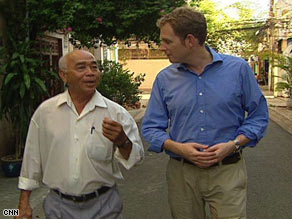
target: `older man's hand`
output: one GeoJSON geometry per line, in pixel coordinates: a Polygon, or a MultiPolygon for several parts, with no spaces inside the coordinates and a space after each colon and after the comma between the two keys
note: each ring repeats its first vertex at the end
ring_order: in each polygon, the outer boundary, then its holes
{"type": "Polygon", "coordinates": [[[32,219],[32,209],[29,203],[27,205],[23,206],[19,206],[19,216],[14,217],[14,219],[32,219]]]}
{"type": "Polygon", "coordinates": [[[125,133],[121,124],[107,117],[105,117],[103,121],[102,127],[103,135],[115,144],[117,145],[121,145],[126,141],[127,137],[125,133]]]}

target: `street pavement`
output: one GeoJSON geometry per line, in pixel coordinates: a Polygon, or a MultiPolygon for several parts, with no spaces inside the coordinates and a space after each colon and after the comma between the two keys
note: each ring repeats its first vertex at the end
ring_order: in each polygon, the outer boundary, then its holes
{"type": "MultiPolygon", "coordinates": [[[[266,137],[254,148],[250,148],[244,151],[244,155],[247,164],[248,178],[248,198],[247,207],[248,219],[292,219],[292,161],[292,131],[288,132],[292,126],[292,110],[285,107],[285,98],[275,98],[269,97],[268,99],[271,120],[266,137]]],[[[165,176],[165,172],[168,156],[162,153],[158,154],[147,151],[148,145],[143,139],[146,157],[143,164],[135,167],[129,171],[122,170],[126,180],[118,182],[120,192],[124,202],[124,219],[169,219],[171,218],[167,201],[167,190],[165,176]]],[[[17,178],[11,178],[5,177],[0,171],[0,219],[6,219],[2,214],[2,209],[12,209],[17,207],[19,196],[19,192],[17,188],[17,178]]],[[[42,208],[42,201],[48,191],[43,185],[40,189],[32,193],[31,202],[34,212],[34,218],[45,219],[42,208]]],[[[140,127],[143,117],[145,109],[130,111],[140,127]]]]}

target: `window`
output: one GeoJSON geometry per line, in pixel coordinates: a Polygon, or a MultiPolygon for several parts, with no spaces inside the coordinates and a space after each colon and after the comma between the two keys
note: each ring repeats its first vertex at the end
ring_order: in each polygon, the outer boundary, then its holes
{"type": "MultiPolygon", "coordinates": [[[[44,68],[48,70],[53,72],[58,73],[58,61],[59,59],[62,55],[62,41],[61,39],[49,36],[45,36],[39,39],[38,40],[39,44],[39,48],[41,51],[42,55],[41,60],[42,58],[44,68]]],[[[45,82],[55,86],[51,86],[53,89],[49,91],[51,96],[53,96],[63,91],[63,84],[61,80],[57,79],[58,80],[50,81],[48,80],[45,82]]]]}

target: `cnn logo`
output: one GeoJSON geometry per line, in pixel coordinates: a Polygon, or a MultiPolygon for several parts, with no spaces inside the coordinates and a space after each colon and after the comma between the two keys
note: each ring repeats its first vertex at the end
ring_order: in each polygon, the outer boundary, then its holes
{"type": "Polygon", "coordinates": [[[6,216],[19,216],[19,209],[4,209],[3,211],[3,215],[6,216]]]}

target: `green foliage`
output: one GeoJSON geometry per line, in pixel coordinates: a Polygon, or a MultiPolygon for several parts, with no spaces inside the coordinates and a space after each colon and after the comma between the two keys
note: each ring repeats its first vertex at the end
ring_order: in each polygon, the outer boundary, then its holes
{"type": "MultiPolygon", "coordinates": [[[[26,15],[26,8],[25,1],[8,0],[4,0],[0,1],[0,12],[4,19],[5,24],[6,28],[6,32],[4,32],[4,38],[7,32],[11,33],[10,34],[10,35],[6,37],[13,37],[13,40],[24,40],[27,36],[28,32],[27,31],[27,24],[28,24],[25,19],[26,15]]],[[[11,44],[7,45],[11,47],[11,44]]]]}
{"type": "Polygon", "coordinates": [[[0,69],[0,74],[3,78],[1,93],[0,120],[4,117],[11,121],[16,135],[16,157],[20,158],[23,150],[26,137],[31,116],[42,100],[48,96],[48,88],[45,82],[45,79],[56,77],[56,74],[41,69],[42,63],[38,54],[32,47],[32,42],[28,41],[11,41],[10,50],[5,47],[0,50],[1,58],[4,63],[0,69]]]}
{"type": "Polygon", "coordinates": [[[279,77],[283,80],[280,82],[276,83],[275,91],[280,91],[287,90],[289,93],[289,97],[292,98],[292,57],[281,55],[275,55],[273,58],[276,64],[274,64],[274,67],[277,67],[285,71],[285,72],[286,73],[279,77]]]}
{"type": "Polygon", "coordinates": [[[185,3],[185,0],[109,0],[105,1],[87,0],[44,0],[40,1],[36,0],[27,0],[29,14],[30,34],[42,32],[47,30],[52,32],[62,30],[65,32],[70,32],[72,36],[71,42],[76,45],[78,40],[83,45],[89,47],[98,46],[99,43],[110,45],[116,43],[117,40],[126,40],[133,37],[147,42],[151,40],[158,41],[159,37],[159,31],[155,24],[157,19],[164,13],[169,11],[176,7],[185,3]]]}
{"type": "Polygon", "coordinates": [[[123,68],[122,64],[111,61],[106,60],[102,63],[100,63],[100,68],[102,72],[102,78],[100,83],[97,89],[101,94],[119,104],[124,106],[135,105],[140,99],[139,93],[140,95],[139,87],[144,80],[145,74],[139,74],[134,77],[134,72],[131,73],[129,70],[123,68]]]}
{"type": "Polygon", "coordinates": [[[145,42],[154,41],[158,42],[159,38],[159,31],[156,25],[156,21],[163,13],[167,13],[173,9],[186,3],[185,0],[109,0],[105,1],[87,0],[2,0],[0,3],[0,8],[7,16],[8,25],[14,25],[15,29],[14,33],[19,32],[28,31],[28,35],[31,40],[35,40],[37,37],[42,35],[45,31],[66,33],[70,32],[72,37],[71,42],[77,46],[97,47],[100,43],[110,45],[114,44],[119,40],[127,40],[134,37],[138,40],[144,40],[145,42]],[[18,16],[9,16],[13,14],[18,16]]]}
{"type": "Polygon", "coordinates": [[[217,8],[216,3],[212,0],[201,0],[199,1],[192,1],[191,4],[192,5],[202,12],[203,12],[206,18],[208,26],[208,32],[207,43],[212,47],[220,52],[245,57],[247,57],[256,50],[260,38],[256,36],[256,32],[263,27],[264,23],[262,22],[258,22],[254,18],[255,11],[252,9],[251,5],[240,2],[235,3],[224,8],[217,8]],[[228,13],[226,10],[236,11],[238,16],[232,16],[232,13],[228,13]]]}

